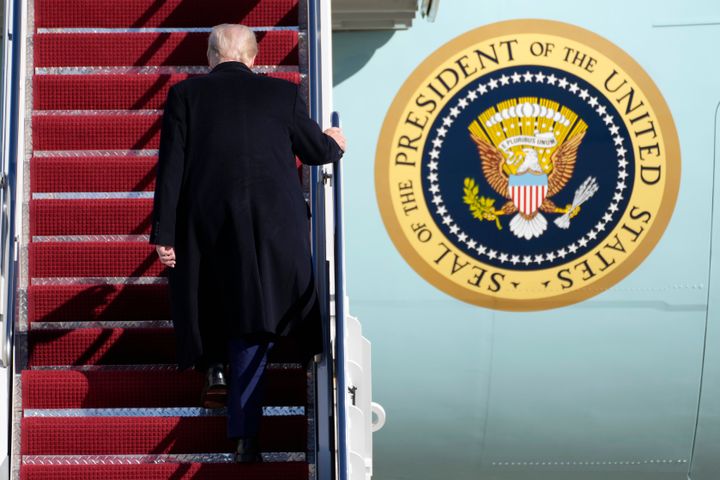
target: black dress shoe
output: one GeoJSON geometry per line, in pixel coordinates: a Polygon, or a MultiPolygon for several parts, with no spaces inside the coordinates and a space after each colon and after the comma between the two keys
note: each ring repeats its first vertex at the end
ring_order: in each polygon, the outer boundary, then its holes
{"type": "Polygon", "coordinates": [[[224,368],[223,364],[214,364],[208,368],[205,383],[202,394],[202,404],[204,408],[220,408],[225,407],[227,395],[227,386],[224,368]]]}
{"type": "Polygon", "coordinates": [[[235,454],[235,461],[241,463],[258,463],[262,462],[262,456],[259,450],[259,446],[257,437],[248,437],[246,438],[239,438],[237,442],[237,446],[235,454]]]}

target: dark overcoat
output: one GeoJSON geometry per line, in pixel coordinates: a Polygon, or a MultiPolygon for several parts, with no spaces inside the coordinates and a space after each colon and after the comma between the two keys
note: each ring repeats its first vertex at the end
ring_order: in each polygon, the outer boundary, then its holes
{"type": "Polygon", "coordinates": [[[175,247],[176,267],[168,269],[172,315],[176,334],[179,366],[185,368],[225,360],[227,338],[248,335],[258,336],[297,335],[304,338],[308,349],[316,351],[320,343],[319,318],[309,242],[308,210],[297,174],[295,156],[312,165],[336,162],[343,153],[334,140],[322,132],[317,124],[309,118],[304,100],[295,85],[286,81],[257,75],[241,62],[223,62],[207,75],[188,79],[177,84],[169,90],[163,118],[150,243],[175,247]]]}

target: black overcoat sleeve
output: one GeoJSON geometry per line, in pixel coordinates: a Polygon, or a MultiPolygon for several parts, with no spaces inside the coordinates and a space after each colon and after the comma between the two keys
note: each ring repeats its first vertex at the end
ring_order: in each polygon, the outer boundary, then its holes
{"type": "Polygon", "coordinates": [[[342,157],[343,152],[334,139],[323,133],[317,123],[309,117],[307,108],[298,89],[295,96],[291,134],[292,147],[293,151],[300,159],[303,163],[311,165],[318,165],[330,163],[338,161],[342,157]]]}
{"type": "Polygon", "coordinates": [[[175,246],[175,230],[178,201],[180,196],[185,161],[186,117],[186,108],[177,88],[174,86],[169,90],[163,117],[159,153],[158,168],[154,198],[153,215],[150,243],[158,245],[175,246]]]}

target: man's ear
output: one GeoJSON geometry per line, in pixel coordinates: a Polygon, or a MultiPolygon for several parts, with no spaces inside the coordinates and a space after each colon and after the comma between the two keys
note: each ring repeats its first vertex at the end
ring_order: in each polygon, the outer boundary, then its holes
{"type": "Polygon", "coordinates": [[[217,56],[210,52],[208,52],[207,57],[209,67],[212,69],[217,65],[217,56]]]}
{"type": "Polygon", "coordinates": [[[253,67],[255,62],[256,56],[253,56],[249,61],[247,66],[250,68],[252,68],[253,67]]]}

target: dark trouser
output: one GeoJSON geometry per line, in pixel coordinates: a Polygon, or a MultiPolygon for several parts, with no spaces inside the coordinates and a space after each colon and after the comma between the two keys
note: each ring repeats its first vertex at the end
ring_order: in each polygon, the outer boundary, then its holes
{"type": "Polygon", "coordinates": [[[227,407],[228,413],[227,435],[231,438],[242,438],[256,437],[259,431],[264,393],[264,375],[269,352],[275,343],[268,341],[251,341],[247,339],[234,338],[228,341],[229,378],[227,407]]]}

